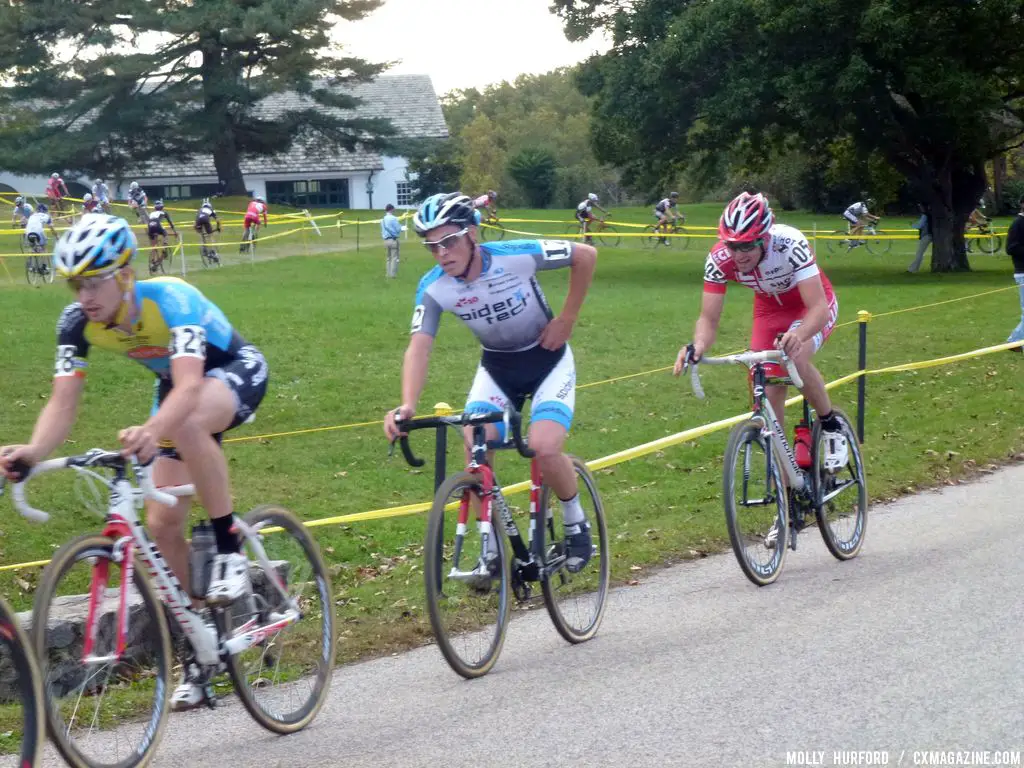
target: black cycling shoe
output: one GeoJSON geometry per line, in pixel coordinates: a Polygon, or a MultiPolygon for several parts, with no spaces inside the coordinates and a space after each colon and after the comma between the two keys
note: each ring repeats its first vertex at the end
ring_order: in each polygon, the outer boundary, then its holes
{"type": "Polygon", "coordinates": [[[565,526],[566,567],[569,572],[576,573],[583,569],[593,554],[593,549],[591,535],[591,528],[588,522],[584,521],[580,523],[565,526]]]}

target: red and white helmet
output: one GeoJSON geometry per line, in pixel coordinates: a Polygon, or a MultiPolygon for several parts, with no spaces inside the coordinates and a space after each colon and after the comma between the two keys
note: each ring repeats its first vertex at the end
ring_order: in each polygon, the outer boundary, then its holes
{"type": "Polygon", "coordinates": [[[774,215],[766,198],[760,193],[753,195],[743,192],[731,201],[726,207],[720,219],[718,232],[720,239],[726,242],[752,242],[767,236],[774,222],[774,215]]]}

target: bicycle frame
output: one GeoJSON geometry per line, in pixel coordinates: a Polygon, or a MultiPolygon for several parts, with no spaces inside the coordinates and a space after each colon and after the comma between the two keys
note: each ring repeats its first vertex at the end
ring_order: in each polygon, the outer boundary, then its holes
{"type": "Polygon", "coordinates": [[[118,599],[116,648],[113,656],[93,656],[100,618],[98,607],[109,578],[109,561],[101,558],[93,568],[83,646],[83,662],[95,664],[117,661],[126,650],[129,617],[128,586],[132,582],[136,554],[144,566],[161,602],[168,608],[183,630],[194,650],[199,665],[214,666],[223,655],[234,655],[265,640],[268,636],[300,619],[300,612],[291,599],[259,540],[259,532],[263,525],[251,526],[236,518],[235,527],[249,543],[270,581],[289,605],[283,614],[275,613],[271,623],[259,626],[256,616],[249,619],[230,640],[220,642],[215,628],[206,623],[192,605],[192,600],[166,562],[155,543],[149,539],[137,512],[146,497],[172,507],[178,498],[196,495],[193,484],[156,489],[150,478],[149,468],[133,465],[139,487],[133,487],[127,475],[127,465],[118,455],[93,450],[82,456],[51,460],[37,464],[23,480],[14,486],[13,494],[16,507],[28,519],[45,520],[49,515],[29,506],[25,498],[24,484],[30,478],[47,471],[70,468],[99,480],[110,488],[109,503],[103,534],[113,541],[112,561],[122,564],[124,569],[118,599]],[[110,480],[76,463],[82,460],[89,466],[106,466],[115,470],[115,477],[110,480]]]}
{"type": "MultiPolygon", "coordinates": [[[[780,464],[789,481],[789,487],[795,491],[804,491],[808,486],[807,474],[799,468],[792,449],[780,423],[765,392],[765,385],[790,383],[785,380],[768,379],[761,363],[757,363],[753,368],[753,411],[750,418],[760,423],[762,436],[768,439],[776,450],[767,452],[767,461],[768,477],[773,476],[771,471],[774,452],[787,459],[780,464]]],[[[805,398],[803,405],[805,422],[809,424],[809,407],[805,398]]]]}

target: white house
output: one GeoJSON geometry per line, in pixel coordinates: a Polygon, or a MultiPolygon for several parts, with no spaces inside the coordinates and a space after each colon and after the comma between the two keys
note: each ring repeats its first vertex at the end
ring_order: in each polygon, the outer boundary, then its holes
{"type": "MultiPolygon", "coordinates": [[[[388,203],[407,208],[415,202],[406,178],[407,160],[363,148],[351,152],[327,150],[315,142],[298,139],[288,151],[276,156],[245,156],[240,163],[248,192],[265,196],[269,203],[284,203],[306,208],[325,206],[337,209],[381,209],[388,203]]],[[[371,82],[353,86],[346,91],[364,101],[352,112],[341,112],[348,117],[389,118],[402,138],[446,138],[448,134],[441,107],[428,75],[382,75],[371,82]]],[[[212,196],[220,187],[211,155],[196,155],[190,160],[179,160],[172,157],[146,163],[117,180],[104,179],[117,199],[124,199],[130,181],[138,181],[151,199],[162,198],[166,200],[212,196]]],[[[48,176],[26,177],[0,171],[0,194],[16,191],[42,195],[48,176]]],[[[308,106],[298,94],[288,92],[268,97],[256,107],[261,118],[272,118],[286,109],[308,106]]],[[[80,198],[94,179],[74,179],[64,175],[72,195],[80,198]]]]}

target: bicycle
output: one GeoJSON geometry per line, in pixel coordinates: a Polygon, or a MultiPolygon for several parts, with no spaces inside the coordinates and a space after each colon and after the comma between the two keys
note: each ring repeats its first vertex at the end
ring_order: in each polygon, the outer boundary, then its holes
{"type": "MultiPolygon", "coordinates": [[[[153,756],[168,717],[172,649],[165,608],[192,649],[208,706],[217,704],[212,681],[224,666],[245,709],[262,727],[279,734],[294,733],[309,724],[325,702],[331,679],[336,636],[332,594],[327,570],[315,542],[295,515],[280,507],[264,504],[234,522],[250,560],[253,594],[229,606],[195,609],[191,600],[205,597],[214,550],[196,545],[194,528],[189,592],[185,591],[142,526],[137,513],[146,498],[173,505],[178,497],[195,495],[193,485],[155,488],[148,467],[126,460],[118,453],[94,449],[80,455],[49,460],[18,471],[23,479],[11,487],[15,506],[25,517],[44,521],[49,515],[30,506],[25,495],[26,482],[42,473],[68,468],[108,489],[103,534],[78,536],[60,548],[42,574],[35,598],[32,637],[42,676],[49,732],[62,756],[75,768],[144,766],[153,756]],[[96,738],[96,753],[86,754],[96,728],[115,724],[123,731],[139,725],[138,737],[96,738]],[[80,636],[66,627],[69,605],[86,621],[80,636]],[[307,654],[304,659],[281,661],[288,649],[307,654]],[[110,754],[121,744],[132,744],[127,755],[110,754]],[[103,715],[99,709],[109,698],[115,712],[103,715]],[[111,479],[95,470],[111,470],[111,479]]],[[[91,486],[93,502],[103,501],[97,486],[91,486]]]]}
{"type": "Polygon", "coordinates": [[[496,216],[490,215],[482,220],[479,226],[481,241],[499,241],[504,239],[507,232],[496,216]]]}
{"type": "Polygon", "coordinates": [[[843,253],[842,248],[846,248],[847,253],[860,246],[865,246],[869,253],[876,255],[884,255],[892,249],[892,240],[878,235],[878,221],[866,225],[858,239],[851,238],[849,230],[833,230],[826,242],[830,253],[843,253]]]}
{"type": "Polygon", "coordinates": [[[200,251],[201,261],[204,268],[217,267],[221,266],[221,262],[219,254],[215,245],[209,245],[208,238],[204,231],[200,233],[201,242],[200,251]]]}
{"type": "Polygon", "coordinates": [[[685,251],[689,246],[690,237],[686,229],[677,222],[673,222],[666,227],[659,224],[650,225],[645,228],[646,237],[641,238],[644,246],[656,249],[660,244],[669,247],[676,246],[685,251]]]}
{"type": "MultiPolygon", "coordinates": [[[[423,417],[398,422],[400,431],[472,427],[472,458],[466,468],[438,485],[428,520],[424,557],[426,598],[431,624],[441,652],[454,671],[468,679],[480,677],[492,669],[503,645],[510,615],[510,590],[521,604],[531,599],[533,583],[540,582],[544,602],[555,628],[567,642],[577,644],[593,638],[603,618],[610,574],[607,531],[603,507],[593,476],[579,458],[569,457],[581,486],[579,495],[589,497],[584,505],[596,542],[591,560],[577,573],[569,573],[561,516],[561,505],[549,487],[543,484],[533,452],[525,445],[520,432],[521,415],[512,408],[502,412],[423,417]],[[487,457],[487,450],[513,448],[531,461],[529,541],[525,543],[487,457]],[[502,422],[513,441],[486,441],[485,424],[502,422]],[[510,557],[503,538],[493,525],[499,522],[513,548],[510,557]],[[466,658],[471,645],[484,646],[480,657],[466,658]],[[471,506],[477,518],[477,538],[469,524],[471,506]],[[587,603],[592,608],[583,616],[587,603]],[[491,511],[497,509],[497,522],[491,511]]],[[[425,463],[411,452],[407,435],[398,438],[406,461],[416,468],[425,463]]],[[[437,463],[443,468],[444,453],[438,452],[437,463]]]]}
{"type": "Polygon", "coordinates": [[[621,238],[616,229],[607,223],[606,219],[591,219],[591,227],[584,233],[584,225],[580,224],[577,232],[580,236],[585,238],[584,242],[595,239],[603,246],[612,247],[620,246],[621,238]]]}
{"type": "MultiPolygon", "coordinates": [[[[4,670],[4,683],[7,690],[13,692],[13,698],[20,703],[22,714],[18,768],[34,768],[41,756],[45,739],[45,725],[43,699],[39,670],[32,652],[31,642],[19,623],[17,617],[7,602],[0,596],[0,669],[4,670]]],[[[12,733],[0,734],[0,742],[19,738],[12,733]]]]}
{"type": "MultiPolygon", "coordinates": [[[[863,544],[867,520],[867,493],[863,462],[856,434],[848,418],[837,408],[832,409],[848,442],[849,460],[846,466],[834,471],[825,468],[820,420],[812,421],[807,400],[803,400],[803,419],[794,429],[798,446],[795,455],[765,394],[766,385],[803,385],[794,366],[780,350],[771,350],[700,359],[699,364],[736,364],[748,366],[752,373],[753,412],[748,420],[732,428],[724,457],[723,487],[727,525],[732,549],[745,575],[760,587],[775,582],[784,564],[787,546],[795,552],[798,532],[811,524],[806,520],[813,512],[828,551],[839,560],[855,558],[863,544]],[[768,377],[763,364],[782,361],[789,377],[768,377]],[[855,507],[844,512],[844,505],[836,500],[840,494],[855,486],[855,507]],[[809,430],[810,446],[799,438],[802,430],[809,430]],[[751,453],[758,448],[765,458],[755,462],[751,453]],[[748,516],[754,527],[749,533],[742,527],[748,516]],[[849,534],[840,533],[841,526],[850,526],[849,534]]],[[[704,398],[696,363],[692,365],[692,388],[699,399],[704,398]]]]}
{"type": "Polygon", "coordinates": [[[967,253],[971,253],[973,249],[973,245],[976,243],[980,252],[987,254],[993,254],[999,252],[1003,244],[1003,237],[993,232],[988,221],[977,225],[970,225],[966,228],[965,237],[966,249],[967,253]],[[974,237],[967,236],[973,230],[977,231],[978,236],[974,237]]]}
{"type": "Polygon", "coordinates": [[[22,235],[22,250],[24,254],[26,246],[30,251],[25,261],[26,279],[30,285],[38,285],[44,283],[53,283],[55,276],[55,271],[52,267],[48,258],[44,256],[44,247],[38,238],[31,235],[22,235]]]}
{"type": "Polygon", "coordinates": [[[239,248],[240,255],[247,255],[254,259],[256,251],[257,235],[260,224],[255,224],[243,231],[242,242],[239,248]]]}
{"type": "Polygon", "coordinates": [[[156,241],[151,239],[151,248],[149,262],[149,275],[166,274],[164,264],[169,259],[168,248],[165,242],[162,246],[152,245],[156,241]]]}

